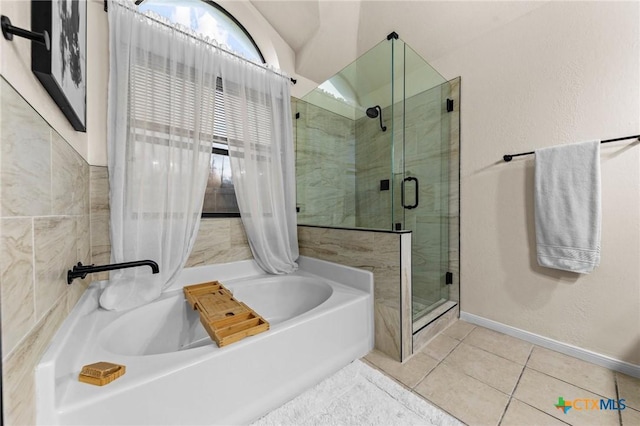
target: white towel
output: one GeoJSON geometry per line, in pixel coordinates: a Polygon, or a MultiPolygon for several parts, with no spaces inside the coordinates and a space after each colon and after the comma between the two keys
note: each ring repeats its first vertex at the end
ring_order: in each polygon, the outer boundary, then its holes
{"type": "Polygon", "coordinates": [[[534,189],[535,207],[535,219],[538,262],[541,266],[581,273],[589,273],[600,263],[601,218],[600,141],[590,141],[542,149],[535,151],[535,185],[534,189]]]}

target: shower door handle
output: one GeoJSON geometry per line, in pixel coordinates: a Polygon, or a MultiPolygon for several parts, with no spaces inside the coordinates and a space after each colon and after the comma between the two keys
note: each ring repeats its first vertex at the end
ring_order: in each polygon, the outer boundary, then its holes
{"type": "Polygon", "coordinates": [[[413,209],[418,207],[419,201],[419,180],[415,177],[408,177],[403,179],[401,183],[401,204],[403,208],[408,209],[413,209]],[[405,183],[410,181],[415,181],[415,203],[412,205],[405,205],[405,183]]]}

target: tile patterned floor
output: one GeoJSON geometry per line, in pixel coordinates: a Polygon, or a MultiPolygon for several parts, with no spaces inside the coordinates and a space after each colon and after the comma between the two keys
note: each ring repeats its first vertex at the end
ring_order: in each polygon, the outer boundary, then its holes
{"type": "Polygon", "coordinates": [[[406,362],[402,364],[375,350],[362,359],[399,382],[413,392],[469,425],[597,425],[640,426],[640,380],[497,332],[462,321],[457,321],[406,362]],[[560,396],[568,401],[576,399],[625,399],[625,410],[584,410],[570,409],[566,414],[555,406],[560,396]]]}

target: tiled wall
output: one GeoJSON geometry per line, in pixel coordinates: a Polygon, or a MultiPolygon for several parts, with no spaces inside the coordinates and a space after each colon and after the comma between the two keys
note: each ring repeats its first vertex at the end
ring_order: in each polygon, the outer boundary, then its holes
{"type": "MultiPolygon", "coordinates": [[[[205,218],[201,220],[197,239],[186,265],[187,267],[221,263],[250,259],[252,256],[240,218],[205,218]]],[[[90,166],[91,200],[91,244],[92,262],[96,264],[110,263],[110,257],[111,249],[109,232],[109,189],[108,172],[106,167],[90,166]]],[[[95,279],[108,279],[108,273],[100,273],[95,279]]]]}
{"type": "Polygon", "coordinates": [[[298,222],[304,224],[352,227],[356,225],[355,212],[355,153],[354,149],[355,139],[353,120],[301,100],[293,100],[293,111],[299,112],[299,118],[294,120],[294,133],[296,137],[296,178],[297,188],[298,222]]]}
{"type": "MultiPolygon", "coordinates": [[[[110,256],[111,250],[109,224],[109,187],[107,167],[94,166],[90,166],[90,216],[91,238],[90,246],[91,248],[91,263],[98,265],[110,263],[110,256]]],[[[93,274],[93,280],[103,280],[108,279],[109,273],[107,272],[93,274]]]]}
{"type": "Polygon", "coordinates": [[[406,248],[410,247],[410,233],[401,233],[361,230],[339,229],[299,225],[297,230],[301,255],[317,258],[370,271],[374,273],[375,309],[375,347],[398,361],[412,355],[411,322],[403,322],[409,326],[402,328],[402,317],[411,316],[410,294],[411,282],[410,270],[411,254],[406,248]]]}
{"type": "MultiPolygon", "coordinates": [[[[392,148],[394,144],[392,137],[392,126],[391,107],[387,107],[382,110],[382,115],[387,131],[381,131],[379,118],[373,119],[366,116],[358,119],[355,123],[356,142],[355,149],[355,166],[356,170],[355,187],[356,213],[356,226],[365,228],[382,229],[392,229],[392,190],[380,190],[380,180],[392,180],[392,148]]],[[[398,181],[402,178],[400,173],[396,175],[398,181]]],[[[394,199],[399,200],[397,191],[394,199]]]]}
{"type": "Polygon", "coordinates": [[[253,259],[252,255],[241,220],[238,218],[205,218],[201,220],[199,232],[193,249],[186,265],[187,267],[231,262],[242,260],[253,259]]]}
{"type": "Polygon", "coordinates": [[[57,329],[87,287],[90,276],[85,280],[77,280],[69,287],[66,282],[66,271],[78,261],[90,262],[89,187],[89,165],[4,79],[0,79],[0,238],[0,283],[2,298],[2,340],[4,419],[7,424],[35,424],[34,367],[57,329]]]}

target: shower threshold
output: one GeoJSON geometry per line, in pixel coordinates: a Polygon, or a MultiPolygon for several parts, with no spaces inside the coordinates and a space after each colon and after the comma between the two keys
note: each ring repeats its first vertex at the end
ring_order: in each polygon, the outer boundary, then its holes
{"type": "Polygon", "coordinates": [[[425,314],[413,322],[413,333],[415,334],[430,323],[438,318],[451,309],[457,306],[457,302],[449,300],[444,299],[440,299],[439,301],[432,305],[427,308],[431,311],[425,314]],[[433,308],[434,304],[437,307],[433,308]]]}

